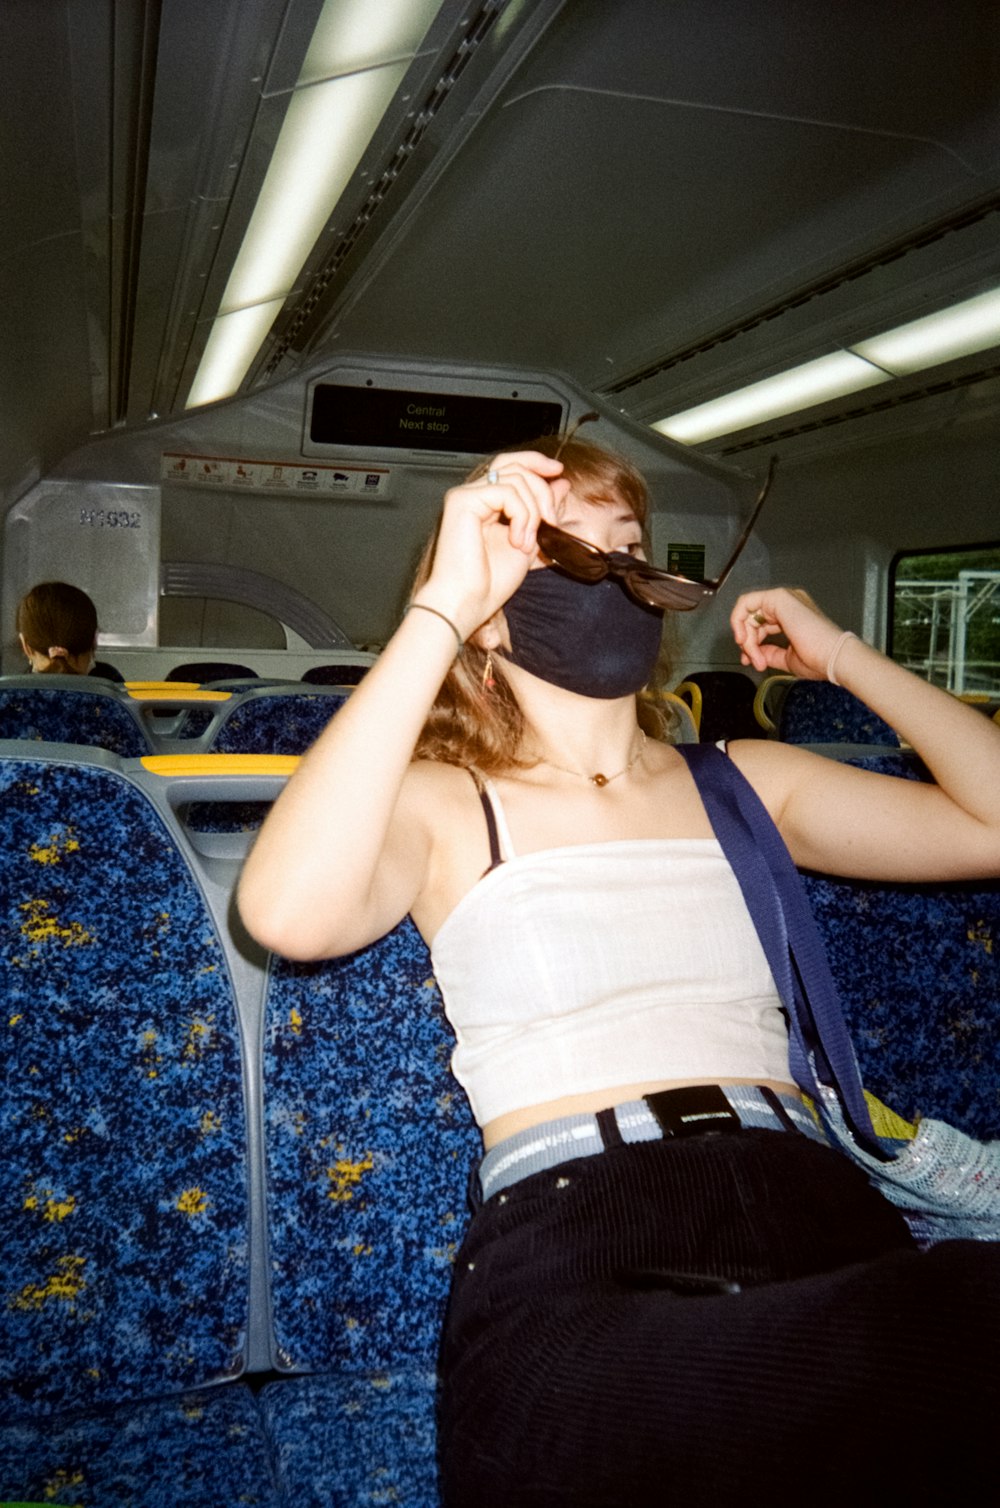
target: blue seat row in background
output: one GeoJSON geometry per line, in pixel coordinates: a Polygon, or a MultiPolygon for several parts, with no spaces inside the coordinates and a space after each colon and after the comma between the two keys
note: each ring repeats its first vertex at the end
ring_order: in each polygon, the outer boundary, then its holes
{"type": "Polygon", "coordinates": [[[25,676],[0,679],[0,738],[75,744],[101,748],[127,759],[153,752],[193,752],[303,754],[350,693],[348,688],[310,684],[245,681],[218,684],[197,690],[159,685],[154,689],[137,682],[134,688],[72,676],[25,676]]]}
{"type": "MultiPolygon", "coordinates": [[[[195,689],[164,683],[152,690],[137,683],[133,688],[74,677],[19,677],[0,679],[0,738],[26,738],[36,741],[69,742],[105,748],[125,758],[149,752],[196,751],[295,754],[304,752],[350,692],[348,686],[235,679],[195,689]]],[[[823,682],[774,678],[770,684],[777,691],[774,735],[791,743],[858,743],[899,747],[894,731],[846,690],[823,682]]],[[[703,740],[764,735],[754,716],[754,682],[740,672],[717,672],[702,678],[701,736],[703,740]]]]}

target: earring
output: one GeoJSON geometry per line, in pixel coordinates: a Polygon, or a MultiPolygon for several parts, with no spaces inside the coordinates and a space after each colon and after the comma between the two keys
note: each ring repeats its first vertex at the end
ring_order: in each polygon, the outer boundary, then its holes
{"type": "Polygon", "coordinates": [[[493,671],[493,661],[491,651],[487,651],[487,654],[482,677],[482,689],[485,694],[494,688],[495,682],[493,671]]]}

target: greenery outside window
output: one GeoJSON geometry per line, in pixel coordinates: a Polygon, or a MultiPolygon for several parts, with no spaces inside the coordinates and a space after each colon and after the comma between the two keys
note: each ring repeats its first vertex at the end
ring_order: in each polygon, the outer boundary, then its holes
{"type": "Polygon", "coordinates": [[[934,684],[964,697],[992,702],[1000,697],[1000,543],[972,548],[934,549],[896,555],[890,569],[890,654],[895,660],[934,684]]]}

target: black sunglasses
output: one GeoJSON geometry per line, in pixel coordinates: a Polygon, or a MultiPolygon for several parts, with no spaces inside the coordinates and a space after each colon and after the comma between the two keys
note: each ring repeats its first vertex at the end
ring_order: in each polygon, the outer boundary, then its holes
{"type": "Polygon", "coordinates": [[[576,580],[591,583],[599,582],[610,574],[619,577],[632,597],[645,605],[676,611],[691,611],[721,588],[746,544],[770,489],[778,459],[775,455],[770,461],[767,473],[752,510],[732,553],[719,575],[713,580],[694,580],[665,571],[622,552],[607,552],[544,521],[540,522],[537,531],[537,546],[551,563],[576,580]]]}

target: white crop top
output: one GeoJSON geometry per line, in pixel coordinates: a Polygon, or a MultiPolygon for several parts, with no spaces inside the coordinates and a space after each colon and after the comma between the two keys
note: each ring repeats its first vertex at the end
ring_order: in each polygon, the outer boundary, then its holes
{"type": "Polygon", "coordinates": [[[457,1041],[451,1064],[481,1126],[508,1112],[567,1096],[642,1082],[734,1078],[791,1082],[786,1024],[772,976],[734,875],[716,839],[627,840],[562,847],[516,856],[495,788],[485,782],[497,823],[502,860],[463,897],[436,933],[431,952],[434,969],[457,1041]]]}

